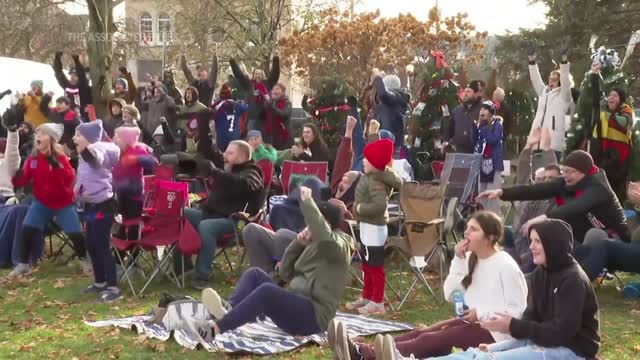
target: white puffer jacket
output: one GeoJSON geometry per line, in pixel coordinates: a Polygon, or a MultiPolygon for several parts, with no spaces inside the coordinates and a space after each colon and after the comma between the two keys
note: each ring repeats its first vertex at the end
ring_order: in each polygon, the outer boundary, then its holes
{"type": "Polygon", "coordinates": [[[552,136],[551,147],[554,151],[563,152],[565,147],[565,133],[569,128],[569,124],[566,120],[572,104],[570,72],[570,64],[560,64],[560,87],[550,90],[541,77],[537,64],[529,65],[529,70],[532,83],[535,91],[538,97],[538,105],[536,114],[532,125],[531,132],[537,128],[548,128],[552,130],[552,136]]]}

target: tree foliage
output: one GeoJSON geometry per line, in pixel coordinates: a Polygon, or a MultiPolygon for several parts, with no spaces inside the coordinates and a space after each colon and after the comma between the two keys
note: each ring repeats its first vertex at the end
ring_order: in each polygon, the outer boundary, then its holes
{"type": "Polygon", "coordinates": [[[341,12],[334,7],[320,11],[309,26],[301,30],[294,30],[291,35],[280,40],[280,49],[286,66],[295,66],[297,76],[309,79],[311,88],[316,89],[320,88],[321,79],[331,76],[340,76],[354,92],[360,93],[367,85],[373,68],[404,70],[405,66],[413,62],[415,58],[435,49],[441,50],[448,54],[456,53],[461,44],[469,48],[483,46],[477,41],[487,35],[475,32],[475,27],[467,21],[467,14],[459,14],[453,17],[440,18],[435,8],[430,10],[428,20],[423,23],[411,15],[400,15],[394,18],[381,18],[379,12],[360,13],[354,15],[348,12],[341,12]]]}

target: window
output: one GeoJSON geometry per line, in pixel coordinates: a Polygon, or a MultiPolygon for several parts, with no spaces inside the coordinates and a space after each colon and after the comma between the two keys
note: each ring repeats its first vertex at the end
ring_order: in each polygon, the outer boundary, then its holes
{"type": "Polygon", "coordinates": [[[146,45],[151,45],[153,42],[153,21],[152,17],[149,13],[145,12],[140,16],[140,28],[141,42],[146,45]]]}
{"type": "Polygon", "coordinates": [[[163,13],[159,15],[158,22],[158,38],[161,45],[164,41],[166,35],[166,39],[169,43],[171,39],[171,25],[169,16],[163,13]]]}

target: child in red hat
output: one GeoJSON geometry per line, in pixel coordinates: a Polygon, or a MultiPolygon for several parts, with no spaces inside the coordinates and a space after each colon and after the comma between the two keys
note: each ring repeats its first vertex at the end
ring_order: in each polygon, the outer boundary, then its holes
{"type": "Polygon", "coordinates": [[[358,309],[359,313],[367,315],[380,314],[385,313],[384,300],[385,279],[384,262],[384,246],[386,242],[388,233],[387,228],[388,217],[387,205],[393,189],[400,189],[403,180],[391,169],[394,144],[388,138],[369,143],[364,149],[364,158],[363,162],[365,174],[357,185],[353,209],[355,217],[359,222],[360,232],[362,267],[364,278],[364,284],[362,297],[354,302],[346,305],[351,310],[358,309]]]}

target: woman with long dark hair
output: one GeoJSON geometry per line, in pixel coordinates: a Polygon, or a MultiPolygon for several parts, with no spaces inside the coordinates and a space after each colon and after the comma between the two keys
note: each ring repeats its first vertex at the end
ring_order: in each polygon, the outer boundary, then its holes
{"type": "Polygon", "coordinates": [[[328,329],[330,342],[339,359],[376,359],[376,354],[388,353],[390,359],[399,353],[406,358],[412,354],[417,358],[426,358],[450,354],[453,347],[465,349],[508,339],[511,335],[486,330],[480,326],[480,322],[491,319],[496,313],[507,313],[516,318],[520,318],[526,308],[527,286],[522,272],[509,254],[498,249],[498,244],[503,235],[503,222],[495,213],[483,211],[474,214],[468,221],[463,240],[456,245],[454,258],[444,286],[445,299],[453,303],[454,294],[458,292],[463,294],[467,309],[462,316],[441,322],[426,328],[418,329],[384,342],[382,335],[378,335],[374,347],[370,344],[355,344],[348,338],[344,324],[331,322],[328,329]]]}
{"type": "Polygon", "coordinates": [[[303,128],[302,137],[301,141],[294,144],[292,148],[294,160],[301,161],[324,162],[329,162],[330,155],[329,154],[329,150],[317,126],[313,123],[306,123],[303,128]]]}

